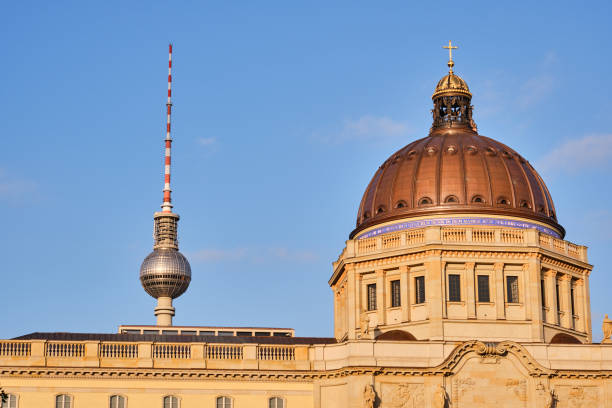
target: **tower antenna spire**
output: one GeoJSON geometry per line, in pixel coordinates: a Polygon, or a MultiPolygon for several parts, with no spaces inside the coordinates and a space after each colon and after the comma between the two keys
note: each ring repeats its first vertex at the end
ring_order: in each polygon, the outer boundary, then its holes
{"type": "Polygon", "coordinates": [[[148,294],[157,299],[157,306],[154,310],[158,326],[171,326],[175,310],[172,304],[173,299],[177,298],[187,290],[191,280],[191,269],[188,261],[184,255],[179,252],[178,237],[178,227],[179,215],[172,211],[170,182],[171,148],[172,139],[171,134],[171,93],[172,43],[169,48],[167,116],[167,123],[165,143],[165,159],[164,182],[162,211],[154,213],[154,240],[153,251],[145,259],[141,265],[140,274],[140,280],[143,287],[148,294]]]}
{"type": "Polygon", "coordinates": [[[171,146],[172,142],[171,133],[171,113],[172,107],[171,96],[172,74],[171,76],[172,66],[172,44],[169,44],[169,53],[168,76],[168,91],[166,107],[167,105],[167,122],[165,144],[165,156],[164,181],[162,212],[167,213],[171,213],[172,211],[170,182],[171,176],[171,146]]]}

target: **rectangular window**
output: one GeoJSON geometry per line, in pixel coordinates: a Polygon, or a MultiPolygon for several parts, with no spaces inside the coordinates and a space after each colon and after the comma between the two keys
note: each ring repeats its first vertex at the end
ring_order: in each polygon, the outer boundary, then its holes
{"type": "Polygon", "coordinates": [[[455,302],[461,301],[460,279],[460,275],[456,274],[448,274],[448,300],[451,301],[457,301],[455,302]]]}
{"type": "Polygon", "coordinates": [[[490,302],[489,275],[477,275],[478,295],[478,302],[490,302]]]}
{"type": "Polygon", "coordinates": [[[541,280],[541,297],[542,307],[546,307],[546,300],[545,291],[546,293],[545,286],[545,281],[543,280],[541,280]]]}
{"type": "Polygon", "coordinates": [[[560,306],[559,285],[558,280],[555,285],[556,303],[557,312],[560,312],[560,306]]]}
{"type": "Polygon", "coordinates": [[[397,307],[401,306],[401,301],[400,284],[400,280],[393,280],[395,281],[391,281],[391,307],[397,307]]]}
{"type": "Polygon", "coordinates": [[[507,302],[510,303],[519,303],[519,295],[518,276],[506,276],[507,302]]]}
{"type": "Polygon", "coordinates": [[[375,310],[377,309],[376,294],[376,284],[368,284],[367,287],[367,310],[370,311],[375,310]]]}
{"type": "Polygon", "coordinates": [[[425,303],[425,277],[423,276],[417,276],[419,277],[415,277],[415,303],[418,304],[425,303]]]}

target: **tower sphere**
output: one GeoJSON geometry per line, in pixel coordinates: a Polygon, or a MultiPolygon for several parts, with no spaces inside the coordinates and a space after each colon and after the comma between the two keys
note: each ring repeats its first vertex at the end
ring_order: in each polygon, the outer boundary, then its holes
{"type": "Polygon", "coordinates": [[[145,258],[140,269],[140,280],[143,287],[148,294],[155,298],[168,297],[173,299],[178,297],[186,291],[191,281],[191,270],[189,262],[183,254],[173,249],[156,249],[145,258]]]}

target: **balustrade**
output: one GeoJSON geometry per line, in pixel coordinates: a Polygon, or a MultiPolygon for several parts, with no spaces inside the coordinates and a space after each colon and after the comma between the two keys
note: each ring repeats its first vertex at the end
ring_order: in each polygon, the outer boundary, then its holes
{"type": "Polygon", "coordinates": [[[257,355],[259,360],[278,360],[282,361],[291,360],[295,360],[295,349],[291,346],[277,346],[260,345],[258,348],[257,355]]]}
{"type": "Polygon", "coordinates": [[[31,344],[26,341],[0,341],[0,356],[7,357],[26,357],[31,355],[31,344]]]}
{"type": "Polygon", "coordinates": [[[209,359],[234,360],[243,358],[243,349],[241,345],[210,344],[206,348],[206,358],[209,359]]]}
{"type": "Polygon", "coordinates": [[[54,342],[48,342],[46,345],[46,357],[83,357],[85,353],[85,343],[76,343],[54,342]]]}
{"type": "Polygon", "coordinates": [[[187,359],[191,358],[191,347],[189,344],[179,343],[157,343],[153,345],[153,358],[162,359],[187,359]]]}
{"type": "Polygon", "coordinates": [[[100,346],[100,357],[107,358],[138,358],[138,344],[130,343],[102,343],[100,346]]]}

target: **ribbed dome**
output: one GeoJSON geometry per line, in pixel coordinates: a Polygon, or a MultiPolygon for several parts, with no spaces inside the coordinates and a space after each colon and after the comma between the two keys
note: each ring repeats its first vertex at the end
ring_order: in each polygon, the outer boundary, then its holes
{"type": "Polygon", "coordinates": [[[380,166],[365,191],[358,212],[356,229],[351,233],[351,237],[371,226],[399,219],[436,214],[476,214],[510,216],[533,220],[546,224],[564,236],[564,230],[557,222],[553,201],[543,181],[534,168],[518,153],[498,141],[479,135],[468,127],[448,128],[433,128],[429,136],[413,142],[396,152],[380,166]]]}
{"type": "Polygon", "coordinates": [[[440,96],[447,94],[472,96],[469,90],[467,83],[460,77],[451,72],[445,76],[439,81],[433,94],[431,99],[434,99],[440,96]]]}

